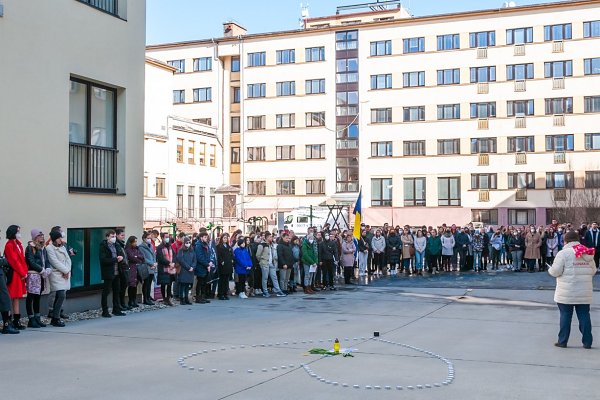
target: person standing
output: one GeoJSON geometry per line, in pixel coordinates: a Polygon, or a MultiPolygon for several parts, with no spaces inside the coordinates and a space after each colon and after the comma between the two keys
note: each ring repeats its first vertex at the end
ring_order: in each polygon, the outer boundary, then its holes
{"type": "Polygon", "coordinates": [[[7,241],[4,252],[5,257],[8,262],[11,276],[7,281],[7,287],[12,302],[13,318],[13,328],[20,330],[26,329],[20,322],[20,311],[19,304],[20,300],[26,293],[26,287],[25,283],[28,269],[25,258],[25,255],[21,240],[20,226],[12,225],[7,228],[6,235],[7,241]]]}
{"type": "Polygon", "coordinates": [[[412,258],[415,253],[414,242],[414,238],[410,232],[408,227],[404,227],[403,232],[400,238],[402,245],[402,250],[401,254],[402,258],[402,262],[405,274],[409,274],[412,275],[411,262],[412,258]]]}
{"type": "Polygon", "coordinates": [[[366,270],[369,257],[370,244],[367,238],[367,231],[363,230],[357,244],[358,250],[358,267],[359,271],[358,275],[361,277],[366,275],[366,270]]]}
{"type": "Polygon", "coordinates": [[[99,250],[99,260],[101,271],[101,277],[103,280],[103,287],[101,299],[102,313],[102,317],[108,318],[112,317],[108,310],[108,296],[112,291],[112,299],[113,305],[112,314],[116,316],[124,316],[119,299],[120,287],[119,271],[118,264],[124,256],[118,255],[116,245],[116,231],[110,230],[105,233],[105,239],[101,242],[99,250]]]}
{"type": "Polygon", "coordinates": [[[138,246],[144,257],[144,266],[138,266],[138,270],[142,284],[142,299],[144,305],[155,305],[151,298],[150,293],[155,274],[157,271],[157,265],[155,252],[152,244],[152,240],[151,236],[148,232],[144,232],[142,236],[142,243],[138,246]]]}
{"type": "Polygon", "coordinates": [[[498,231],[494,232],[490,240],[491,248],[491,256],[492,270],[498,270],[499,265],[501,256],[501,252],[503,245],[503,237],[500,230],[496,230],[498,231]]]}
{"type": "Polygon", "coordinates": [[[196,280],[195,303],[202,304],[210,303],[208,296],[209,291],[208,278],[210,270],[213,268],[216,262],[213,257],[208,241],[209,237],[208,233],[206,231],[199,234],[199,239],[196,244],[195,249],[196,259],[197,263],[195,271],[196,280]]]}
{"type": "Polygon", "coordinates": [[[48,284],[46,279],[52,271],[45,246],[45,241],[44,234],[38,229],[33,229],[31,232],[32,241],[25,251],[26,262],[28,267],[26,308],[28,317],[28,328],[41,328],[47,326],[41,321],[40,310],[40,303],[41,295],[47,288],[48,284]]]}
{"type": "Polygon", "coordinates": [[[531,273],[535,271],[535,265],[537,261],[540,257],[541,237],[539,233],[536,230],[535,226],[531,224],[530,230],[525,237],[525,252],[524,256],[528,271],[531,273]]]}
{"type": "Polygon", "coordinates": [[[302,244],[301,253],[301,262],[303,266],[304,270],[304,294],[315,294],[312,288],[315,272],[311,272],[311,268],[316,271],[318,261],[317,254],[314,248],[314,238],[311,232],[304,240],[302,244]]]}
{"type": "Polygon", "coordinates": [[[170,242],[170,235],[166,232],[161,232],[161,242],[157,249],[157,258],[158,270],[157,281],[161,286],[161,294],[163,299],[163,303],[169,306],[175,306],[171,300],[172,296],[172,284],[175,279],[175,259],[170,242]]]}
{"type": "Polygon", "coordinates": [[[386,246],[386,242],[385,238],[381,234],[381,230],[377,229],[375,235],[371,242],[371,246],[373,253],[373,258],[372,267],[369,271],[369,275],[375,274],[376,275],[381,275],[381,271],[383,270],[385,260],[384,259],[386,246]]]}
{"type": "Polygon", "coordinates": [[[427,266],[429,274],[435,274],[439,268],[439,260],[441,256],[442,252],[442,248],[441,239],[436,229],[432,229],[431,234],[427,239],[426,249],[427,259],[427,266]]]}
{"type": "Polygon", "coordinates": [[[469,236],[467,233],[468,228],[464,227],[456,234],[455,240],[456,242],[457,253],[459,258],[459,271],[466,271],[466,260],[468,253],[468,249],[470,242],[469,236]]]}
{"type": "Polygon", "coordinates": [[[122,257],[121,261],[118,263],[119,269],[120,290],[118,296],[121,309],[127,311],[131,309],[125,302],[125,297],[127,293],[131,274],[127,255],[125,251],[126,244],[125,241],[125,230],[121,228],[115,229],[116,235],[116,241],[115,246],[117,250],[117,254],[122,257]]]}
{"type": "Polygon", "coordinates": [[[18,334],[21,332],[17,329],[15,329],[12,322],[10,313],[12,304],[9,292],[7,286],[7,278],[4,272],[4,267],[8,267],[8,262],[5,257],[0,257],[0,312],[2,316],[2,334],[18,334]]]}
{"type": "Polygon", "coordinates": [[[263,297],[267,298],[270,297],[267,286],[269,277],[271,278],[273,289],[277,296],[278,297],[285,297],[285,295],[280,288],[276,273],[276,266],[278,263],[276,250],[273,244],[273,235],[267,231],[264,233],[264,238],[257,248],[256,257],[260,265],[262,272],[262,285],[263,297]]]}
{"type": "MultiPolygon", "coordinates": [[[[552,227],[550,227],[546,235],[545,244],[545,261],[548,265],[552,265],[553,262],[558,252],[558,240],[557,236],[552,227]]],[[[542,267],[544,271],[546,268],[546,263],[542,267]]]]}
{"type": "Polygon", "coordinates": [[[451,229],[447,228],[444,234],[441,238],[442,252],[442,267],[444,271],[451,271],[452,267],[451,260],[454,254],[455,240],[453,235],[451,229]]]}
{"type": "Polygon", "coordinates": [[[593,296],[593,277],[597,271],[593,256],[595,252],[593,248],[587,248],[579,243],[580,237],[576,231],[568,231],[565,236],[565,246],[557,255],[548,271],[550,275],[556,278],[556,287],[554,299],[558,306],[560,314],[560,328],[557,341],[554,346],[563,348],[567,347],[570,331],[572,317],[574,308],[579,321],[579,327],[582,337],[583,348],[591,349],[593,339],[592,334],[592,325],[590,315],[590,306],[593,296]]]}
{"type": "Polygon", "coordinates": [[[252,261],[246,241],[243,237],[237,240],[237,246],[234,251],[235,265],[235,270],[238,277],[236,284],[236,294],[242,299],[247,299],[248,297],[246,294],[246,281],[247,275],[251,272],[252,266],[252,261]]]}
{"type": "Polygon", "coordinates": [[[482,254],[484,245],[483,244],[483,239],[479,231],[475,230],[471,244],[473,253],[473,267],[475,272],[478,273],[481,271],[482,254]]]}
{"type": "Polygon", "coordinates": [[[195,252],[191,245],[191,239],[188,235],[183,238],[183,246],[178,251],[176,256],[177,264],[181,267],[178,276],[178,280],[179,300],[181,305],[193,305],[189,300],[189,293],[194,281],[194,275],[197,264],[195,252]]]}
{"type": "Polygon", "coordinates": [[[512,257],[512,269],[516,272],[520,272],[523,259],[523,251],[525,244],[523,237],[519,231],[515,229],[512,234],[507,241],[508,247],[512,257]]]}
{"type": "Polygon", "coordinates": [[[216,248],[216,256],[218,264],[217,273],[218,271],[218,300],[229,300],[228,293],[229,295],[229,281],[233,273],[235,262],[232,248],[229,243],[229,233],[224,233],[219,237],[219,242],[216,248]]]}
{"type": "Polygon", "coordinates": [[[389,264],[390,274],[396,274],[399,270],[401,259],[402,242],[398,236],[396,230],[392,229],[390,232],[386,242],[387,256],[387,260],[389,264]]]}
{"type": "Polygon", "coordinates": [[[71,259],[65,246],[63,246],[61,233],[57,231],[53,231],[50,235],[52,242],[46,248],[49,262],[53,270],[49,277],[51,290],[55,292],[55,298],[53,306],[53,317],[51,320],[51,325],[57,327],[65,327],[64,323],[60,318],[61,309],[66,297],[66,291],[70,289],[71,259]]]}
{"type": "Polygon", "coordinates": [[[345,239],[341,246],[341,253],[342,251],[341,262],[344,273],[344,281],[346,285],[352,284],[351,280],[353,275],[354,270],[354,266],[356,247],[354,243],[354,239],[352,235],[348,234],[345,239]]]}
{"type": "Polygon", "coordinates": [[[137,237],[133,236],[130,236],[127,241],[125,248],[126,255],[128,260],[129,272],[129,276],[127,292],[128,300],[128,307],[132,309],[140,307],[137,301],[137,287],[140,280],[138,270],[139,266],[144,266],[144,256],[138,245],[137,237]]]}
{"type": "Polygon", "coordinates": [[[585,245],[590,248],[595,248],[594,262],[598,268],[598,272],[600,272],[600,230],[597,222],[593,222],[591,228],[592,229],[587,230],[585,237],[585,245]]]}
{"type": "Polygon", "coordinates": [[[323,242],[319,245],[319,260],[323,270],[323,281],[324,289],[326,288],[330,290],[336,290],[334,286],[335,269],[335,265],[339,260],[339,256],[337,242],[334,238],[331,238],[329,233],[325,233],[323,242]]]}
{"type": "Polygon", "coordinates": [[[423,234],[423,230],[418,230],[414,239],[415,253],[415,265],[418,275],[422,275],[422,272],[424,267],[426,250],[427,242],[427,238],[423,234]]]}
{"type": "Polygon", "coordinates": [[[282,238],[280,242],[277,246],[277,256],[279,271],[279,287],[284,293],[288,294],[287,290],[291,272],[294,262],[293,252],[290,244],[291,240],[289,233],[283,232],[282,238]]]}

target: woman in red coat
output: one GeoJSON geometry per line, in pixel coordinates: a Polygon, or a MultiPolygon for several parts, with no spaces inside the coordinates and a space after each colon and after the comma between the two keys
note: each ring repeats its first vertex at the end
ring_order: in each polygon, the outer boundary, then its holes
{"type": "Polygon", "coordinates": [[[4,251],[5,256],[12,270],[12,277],[11,282],[7,285],[13,308],[13,326],[17,329],[22,330],[26,327],[20,324],[20,316],[19,301],[26,293],[26,285],[25,281],[28,269],[25,259],[25,253],[21,241],[20,226],[12,225],[7,228],[6,234],[7,242],[4,251]]]}

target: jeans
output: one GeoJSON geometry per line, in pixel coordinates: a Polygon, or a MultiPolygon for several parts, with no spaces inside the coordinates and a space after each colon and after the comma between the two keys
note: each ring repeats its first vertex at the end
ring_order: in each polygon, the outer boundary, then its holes
{"type": "Polygon", "coordinates": [[[415,251],[415,259],[416,269],[420,271],[421,270],[423,269],[424,253],[424,252],[415,251]]]}
{"type": "Polygon", "coordinates": [[[314,271],[312,274],[310,271],[310,265],[308,264],[303,264],[304,274],[304,287],[307,288],[311,286],[314,275],[314,271]]]}
{"type": "Polygon", "coordinates": [[[579,322],[579,329],[582,334],[582,342],[584,346],[591,347],[593,339],[592,334],[592,325],[590,315],[590,304],[567,304],[557,303],[560,313],[560,330],[558,336],[558,343],[562,345],[566,345],[570,335],[571,323],[573,312],[574,308],[579,322]]]}
{"type": "Polygon", "coordinates": [[[482,251],[475,251],[473,252],[474,264],[474,269],[478,272],[481,268],[482,255],[482,251]]]}
{"type": "Polygon", "coordinates": [[[66,297],[66,290],[59,290],[55,292],[55,298],[53,306],[53,318],[56,319],[60,319],[60,315],[62,307],[63,304],[66,297]]]}
{"type": "Polygon", "coordinates": [[[298,284],[298,283],[302,282],[301,277],[300,267],[300,263],[299,262],[295,262],[293,266],[293,280],[291,280],[291,285],[294,290],[298,284]]]}
{"type": "Polygon", "coordinates": [[[108,295],[112,292],[113,312],[117,312],[121,311],[121,304],[119,300],[120,286],[120,280],[118,276],[115,276],[114,279],[105,279],[103,282],[103,288],[101,298],[101,304],[103,312],[108,312],[108,295]]]}
{"type": "Polygon", "coordinates": [[[280,293],[281,291],[278,281],[276,271],[276,266],[261,266],[262,274],[262,289],[264,294],[268,294],[268,289],[267,284],[269,276],[272,282],[275,293],[280,293]]]}
{"type": "Polygon", "coordinates": [[[358,259],[359,275],[365,273],[366,271],[367,264],[368,258],[368,253],[363,252],[359,252],[358,255],[358,259]]]}
{"type": "Polygon", "coordinates": [[[512,257],[513,269],[518,272],[521,268],[523,256],[523,251],[521,250],[511,251],[512,257]]]}
{"type": "Polygon", "coordinates": [[[279,287],[283,290],[287,290],[291,273],[291,268],[289,267],[286,269],[281,268],[279,272],[279,278],[280,276],[279,283],[279,287]]]}
{"type": "Polygon", "coordinates": [[[192,284],[179,282],[178,285],[178,292],[180,300],[187,302],[189,301],[189,292],[192,286],[192,284]]]}

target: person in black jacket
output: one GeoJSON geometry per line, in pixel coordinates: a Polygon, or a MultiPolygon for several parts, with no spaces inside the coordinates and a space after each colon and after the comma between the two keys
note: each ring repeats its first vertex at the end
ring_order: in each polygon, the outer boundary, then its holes
{"type": "Polygon", "coordinates": [[[235,261],[232,249],[229,243],[229,233],[224,233],[219,237],[219,242],[216,248],[218,280],[218,296],[219,300],[229,300],[228,294],[229,290],[229,281],[233,272],[235,261]]]}
{"type": "Polygon", "coordinates": [[[331,239],[329,233],[325,233],[323,241],[319,245],[319,264],[323,270],[323,282],[324,288],[328,288],[330,290],[336,290],[334,286],[335,267],[335,263],[339,262],[339,256],[337,242],[331,239]]]}
{"type": "Polygon", "coordinates": [[[40,312],[40,302],[41,294],[45,288],[45,279],[52,270],[45,247],[45,243],[44,234],[38,229],[31,230],[32,241],[27,247],[25,253],[25,257],[28,268],[27,283],[27,290],[26,307],[28,318],[28,328],[41,328],[47,326],[41,321],[40,312]]]}
{"type": "Polygon", "coordinates": [[[125,242],[126,238],[124,229],[120,228],[115,229],[116,235],[116,246],[118,254],[123,259],[118,263],[119,267],[119,271],[120,289],[118,298],[120,303],[121,309],[127,311],[131,309],[125,302],[125,298],[129,284],[130,273],[130,269],[129,265],[128,258],[125,251],[126,244],[125,242]]]}
{"type": "Polygon", "coordinates": [[[116,316],[124,316],[119,299],[120,288],[119,269],[118,264],[122,261],[124,257],[118,254],[116,243],[116,232],[110,229],[105,235],[105,240],[101,242],[99,250],[99,259],[101,270],[101,276],[104,282],[101,299],[102,312],[102,316],[106,318],[112,317],[108,310],[108,295],[112,292],[113,296],[112,300],[113,304],[112,314],[116,316]]]}
{"type": "Polygon", "coordinates": [[[162,243],[156,248],[156,255],[158,267],[157,283],[161,285],[161,293],[164,305],[172,306],[174,305],[171,299],[173,297],[172,292],[172,285],[175,280],[175,256],[170,241],[170,234],[166,232],[162,232],[161,234],[162,243]]]}
{"type": "Polygon", "coordinates": [[[287,290],[290,277],[291,271],[295,262],[293,254],[291,244],[290,246],[291,239],[289,233],[283,233],[281,242],[277,246],[278,267],[280,271],[279,276],[279,287],[285,294],[289,294],[289,291],[287,290]]]}

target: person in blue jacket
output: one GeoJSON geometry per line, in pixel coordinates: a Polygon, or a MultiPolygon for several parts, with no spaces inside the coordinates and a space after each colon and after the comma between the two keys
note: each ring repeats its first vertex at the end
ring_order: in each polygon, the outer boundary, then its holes
{"type": "Polygon", "coordinates": [[[211,303],[208,298],[209,288],[208,279],[209,273],[215,266],[216,262],[210,247],[208,233],[205,231],[200,233],[199,238],[195,246],[196,263],[196,268],[194,272],[197,281],[196,283],[195,302],[199,304],[211,303]]]}
{"type": "Polygon", "coordinates": [[[245,292],[245,285],[247,274],[249,274],[252,268],[252,261],[249,250],[247,249],[245,239],[239,239],[237,243],[237,247],[234,251],[235,265],[235,271],[238,277],[236,284],[236,292],[241,299],[246,299],[248,298],[245,292]]]}

